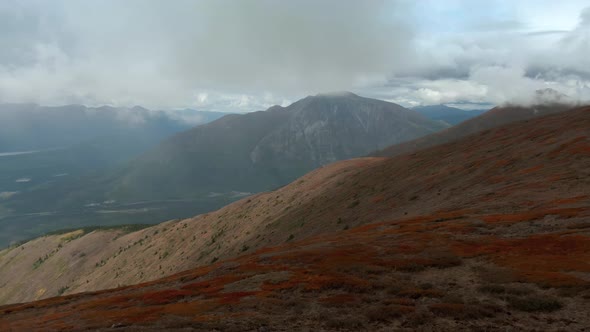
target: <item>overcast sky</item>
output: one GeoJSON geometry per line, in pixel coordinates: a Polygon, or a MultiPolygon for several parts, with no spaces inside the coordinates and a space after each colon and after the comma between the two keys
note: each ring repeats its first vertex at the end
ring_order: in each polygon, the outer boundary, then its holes
{"type": "Polygon", "coordinates": [[[265,109],[274,104],[286,104],[310,94],[346,90],[399,103],[405,106],[445,103],[465,106],[499,104],[509,101],[527,102],[536,89],[551,87],[577,99],[590,100],[590,1],[556,0],[426,0],[378,1],[310,0],[288,1],[266,0],[238,1],[94,0],[1,0],[0,9],[0,102],[34,102],[46,105],[78,103],[89,105],[142,106],[159,109],[190,108],[239,112],[265,109]]]}

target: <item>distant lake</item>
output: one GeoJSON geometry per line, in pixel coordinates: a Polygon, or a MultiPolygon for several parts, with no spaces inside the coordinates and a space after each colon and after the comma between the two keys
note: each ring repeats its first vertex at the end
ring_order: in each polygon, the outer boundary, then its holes
{"type": "Polygon", "coordinates": [[[41,152],[41,150],[33,150],[29,151],[25,151],[7,152],[0,152],[0,157],[11,156],[19,155],[30,154],[41,152]]]}
{"type": "Polygon", "coordinates": [[[38,150],[17,151],[7,152],[0,152],[0,157],[14,156],[18,155],[22,155],[38,153],[43,152],[61,150],[65,148],[61,147],[53,147],[55,148],[50,148],[38,150]]]}

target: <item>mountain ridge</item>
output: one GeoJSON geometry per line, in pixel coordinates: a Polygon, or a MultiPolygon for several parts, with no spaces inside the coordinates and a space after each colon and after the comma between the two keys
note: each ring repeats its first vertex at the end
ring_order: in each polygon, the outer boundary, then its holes
{"type": "Polygon", "coordinates": [[[562,112],[580,107],[582,105],[557,103],[548,103],[529,106],[513,105],[498,106],[480,115],[460,123],[455,126],[445,129],[439,132],[410,141],[388,147],[370,155],[377,156],[394,156],[402,154],[409,153],[441,144],[450,142],[475,133],[515,122],[528,120],[545,115],[562,112]]]}
{"type": "MultiPolygon", "coordinates": [[[[310,238],[372,223],[393,220],[404,220],[431,214],[444,219],[448,211],[459,211],[473,220],[521,220],[541,220],[537,227],[543,228],[543,218],[548,214],[565,219],[561,228],[581,220],[590,212],[590,202],[587,194],[590,144],[586,129],[589,121],[590,108],[585,108],[547,116],[486,131],[458,141],[420,151],[414,155],[404,155],[389,159],[380,158],[356,159],[340,162],[323,167],[276,191],[245,198],[220,210],[189,219],[169,222],[126,235],[115,231],[103,236],[117,239],[108,242],[109,250],[98,255],[87,253],[82,257],[78,257],[88,243],[96,243],[103,233],[82,234],[70,241],[60,236],[41,238],[25,245],[0,252],[0,266],[6,266],[20,255],[19,275],[37,275],[38,280],[54,280],[56,271],[64,276],[44,291],[43,296],[51,296],[67,285],[67,292],[93,290],[149,280],[155,273],[161,276],[241,255],[262,248],[310,238]],[[89,260],[65,272],[54,269],[74,253],[77,261],[89,260]],[[35,260],[58,250],[34,270],[35,260]],[[561,125],[569,125],[570,131],[561,130],[561,125]]],[[[38,294],[38,285],[30,282],[19,285],[12,284],[11,289],[22,297],[38,294]],[[34,287],[25,291],[22,287],[34,287]]],[[[493,231],[500,237],[513,237],[526,229],[498,228],[493,231]]],[[[7,268],[1,268],[0,283],[9,284],[13,279],[7,268]]],[[[485,227],[476,222],[473,226],[485,233],[485,227]]]]}
{"type": "MultiPolygon", "coordinates": [[[[234,193],[248,194],[270,190],[280,187],[316,168],[338,160],[360,157],[380,148],[434,132],[446,127],[398,105],[350,94],[336,96],[310,96],[285,107],[275,106],[266,111],[229,115],[210,123],[193,128],[175,135],[126,163],[100,173],[67,179],[58,186],[37,187],[20,193],[2,201],[2,206],[19,214],[54,212],[56,216],[41,219],[47,231],[71,227],[76,223],[84,225],[103,223],[159,223],[165,215],[167,219],[184,218],[218,208],[238,198],[234,193]],[[112,220],[105,220],[104,209],[111,211],[112,220]],[[169,201],[187,201],[172,206],[169,201]],[[103,207],[102,202],[115,202],[103,207]],[[153,202],[142,206],[136,203],[153,202]]],[[[30,217],[25,221],[30,225],[39,224],[41,217],[30,217]]]]}
{"type": "MultiPolygon", "coordinates": [[[[168,268],[168,261],[187,262],[205,252],[202,266],[146,283],[109,290],[58,297],[30,303],[0,307],[0,326],[4,329],[57,329],[86,328],[227,330],[321,328],[328,330],[374,330],[389,328],[453,330],[518,329],[578,329],[588,325],[590,237],[588,233],[590,170],[590,106],[487,130],[463,139],[394,158],[344,161],[324,167],[277,191],[244,199],[220,211],[188,220],[175,221],[126,235],[128,246],[111,246],[115,256],[93,267],[99,277],[91,280],[127,278],[145,263],[129,254],[143,252],[151,266],[144,272],[153,274],[168,268]],[[221,256],[221,243],[234,249],[221,256]]],[[[37,270],[55,261],[58,255],[70,258],[77,240],[80,245],[85,235],[66,234],[73,240],[62,244],[58,252],[38,265],[37,270]]],[[[28,249],[15,248],[0,253],[1,260],[12,254],[14,261],[28,249]]],[[[65,279],[56,292],[69,293],[70,280],[65,279]]],[[[102,233],[106,240],[116,234],[102,233]]]]}

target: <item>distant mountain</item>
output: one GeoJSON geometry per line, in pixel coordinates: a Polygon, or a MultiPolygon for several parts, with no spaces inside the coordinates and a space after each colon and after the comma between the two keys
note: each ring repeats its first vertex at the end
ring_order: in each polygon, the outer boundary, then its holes
{"type": "Polygon", "coordinates": [[[0,104],[0,152],[5,152],[29,150],[37,150],[67,147],[102,137],[108,137],[123,133],[144,136],[154,135],[159,139],[180,131],[188,129],[194,125],[208,122],[225,115],[225,113],[205,112],[186,110],[173,112],[151,111],[138,106],[130,108],[117,108],[106,106],[94,108],[81,105],[71,105],[56,107],[48,107],[31,104],[0,104]]]}
{"type": "Polygon", "coordinates": [[[416,111],[428,118],[439,121],[443,121],[451,125],[455,125],[459,123],[463,122],[469,119],[483,114],[486,110],[464,110],[440,104],[441,105],[437,105],[421,106],[413,107],[412,110],[416,111]]]}
{"type": "Polygon", "coordinates": [[[166,112],[160,111],[150,111],[141,107],[125,108],[99,107],[93,108],[77,105],[58,107],[45,107],[29,104],[0,104],[0,188],[0,192],[21,192],[38,185],[49,182],[53,183],[63,179],[54,175],[77,176],[94,171],[101,170],[132,159],[176,133],[190,128],[196,123],[204,123],[225,115],[225,113],[203,112],[188,110],[166,112]],[[31,180],[15,182],[20,178],[26,178],[31,180]]]}
{"type": "Polygon", "coordinates": [[[111,175],[110,182],[109,198],[123,200],[135,199],[176,198],[211,192],[225,191],[256,192],[272,189],[285,184],[313,169],[338,160],[353,158],[384,147],[435,132],[444,128],[442,124],[427,119],[398,105],[378,100],[360,97],[351,93],[310,96],[287,107],[274,106],[266,111],[230,116],[176,135],[132,162],[118,172],[111,175]]]}
{"type": "Polygon", "coordinates": [[[482,131],[514,122],[531,119],[549,114],[562,112],[576,107],[576,105],[567,103],[555,103],[545,103],[528,106],[517,106],[509,105],[496,107],[478,116],[463,122],[457,125],[436,133],[403,143],[391,146],[372,155],[377,156],[394,156],[413,152],[430,147],[454,141],[463,137],[482,131]]]}
{"type": "Polygon", "coordinates": [[[335,161],[361,156],[393,144],[409,140],[444,129],[446,125],[428,119],[415,112],[392,103],[362,97],[349,93],[309,96],[286,107],[275,106],[265,111],[236,115],[228,115],[215,121],[175,135],[133,160],[111,170],[90,176],[73,177],[57,185],[36,187],[5,199],[2,205],[14,215],[27,215],[18,219],[24,230],[39,224],[42,218],[45,231],[78,225],[141,222],[155,222],[173,218],[185,217],[214,209],[251,193],[270,190],[284,185],[311,170],[335,161]],[[39,217],[30,213],[53,211],[52,215],[39,217]]]}
{"type": "Polygon", "coordinates": [[[212,111],[205,111],[190,109],[180,109],[182,110],[164,111],[167,116],[173,119],[190,124],[192,126],[209,123],[231,113],[212,111]]]}
{"type": "Polygon", "coordinates": [[[226,113],[204,112],[185,110],[165,112],[161,111],[151,111],[141,107],[125,108],[99,107],[93,108],[77,105],[58,107],[45,107],[29,104],[0,104],[0,192],[21,191],[31,185],[38,185],[46,180],[55,181],[54,175],[58,174],[72,176],[103,169],[134,158],[174,134],[190,128],[195,124],[208,122],[226,115],[226,113]],[[26,184],[15,184],[15,179],[22,177],[31,178],[26,184]]]}
{"type": "MultiPolygon", "coordinates": [[[[84,188],[83,193],[91,193],[93,188],[86,179],[134,158],[174,134],[192,127],[197,123],[204,123],[226,115],[226,113],[202,112],[191,110],[169,111],[151,111],[141,107],[125,108],[101,107],[93,108],[77,105],[58,107],[45,107],[32,104],[0,104],[0,246],[16,238],[35,236],[41,230],[45,231],[44,225],[55,221],[68,228],[83,219],[81,209],[71,210],[66,214],[54,214],[59,208],[55,200],[75,196],[74,189],[84,188]],[[42,213],[30,215],[31,211],[42,213]],[[31,229],[38,229],[30,234],[31,229]]],[[[96,214],[94,219],[85,221],[98,223],[111,222],[129,222],[124,213],[117,216],[96,214]]]]}
{"type": "Polygon", "coordinates": [[[554,89],[550,88],[543,89],[535,90],[535,94],[533,98],[533,104],[573,104],[574,100],[570,97],[554,89]]]}

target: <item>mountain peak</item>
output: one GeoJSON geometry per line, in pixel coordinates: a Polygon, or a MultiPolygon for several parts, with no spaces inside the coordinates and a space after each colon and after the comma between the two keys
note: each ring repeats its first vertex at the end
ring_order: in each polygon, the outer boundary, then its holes
{"type": "Polygon", "coordinates": [[[320,93],[315,96],[317,97],[359,97],[359,96],[351,92],[347,91],[334,91],[332,92],[320,93]]]}
{"type": "Polygon", "coordinates": [[[535,91],[535,104],[560,103],[567,103],[571,101],[570,97],[554,89],[550,88],[546,88],[544,89],[540,89],[535,91]]]}

